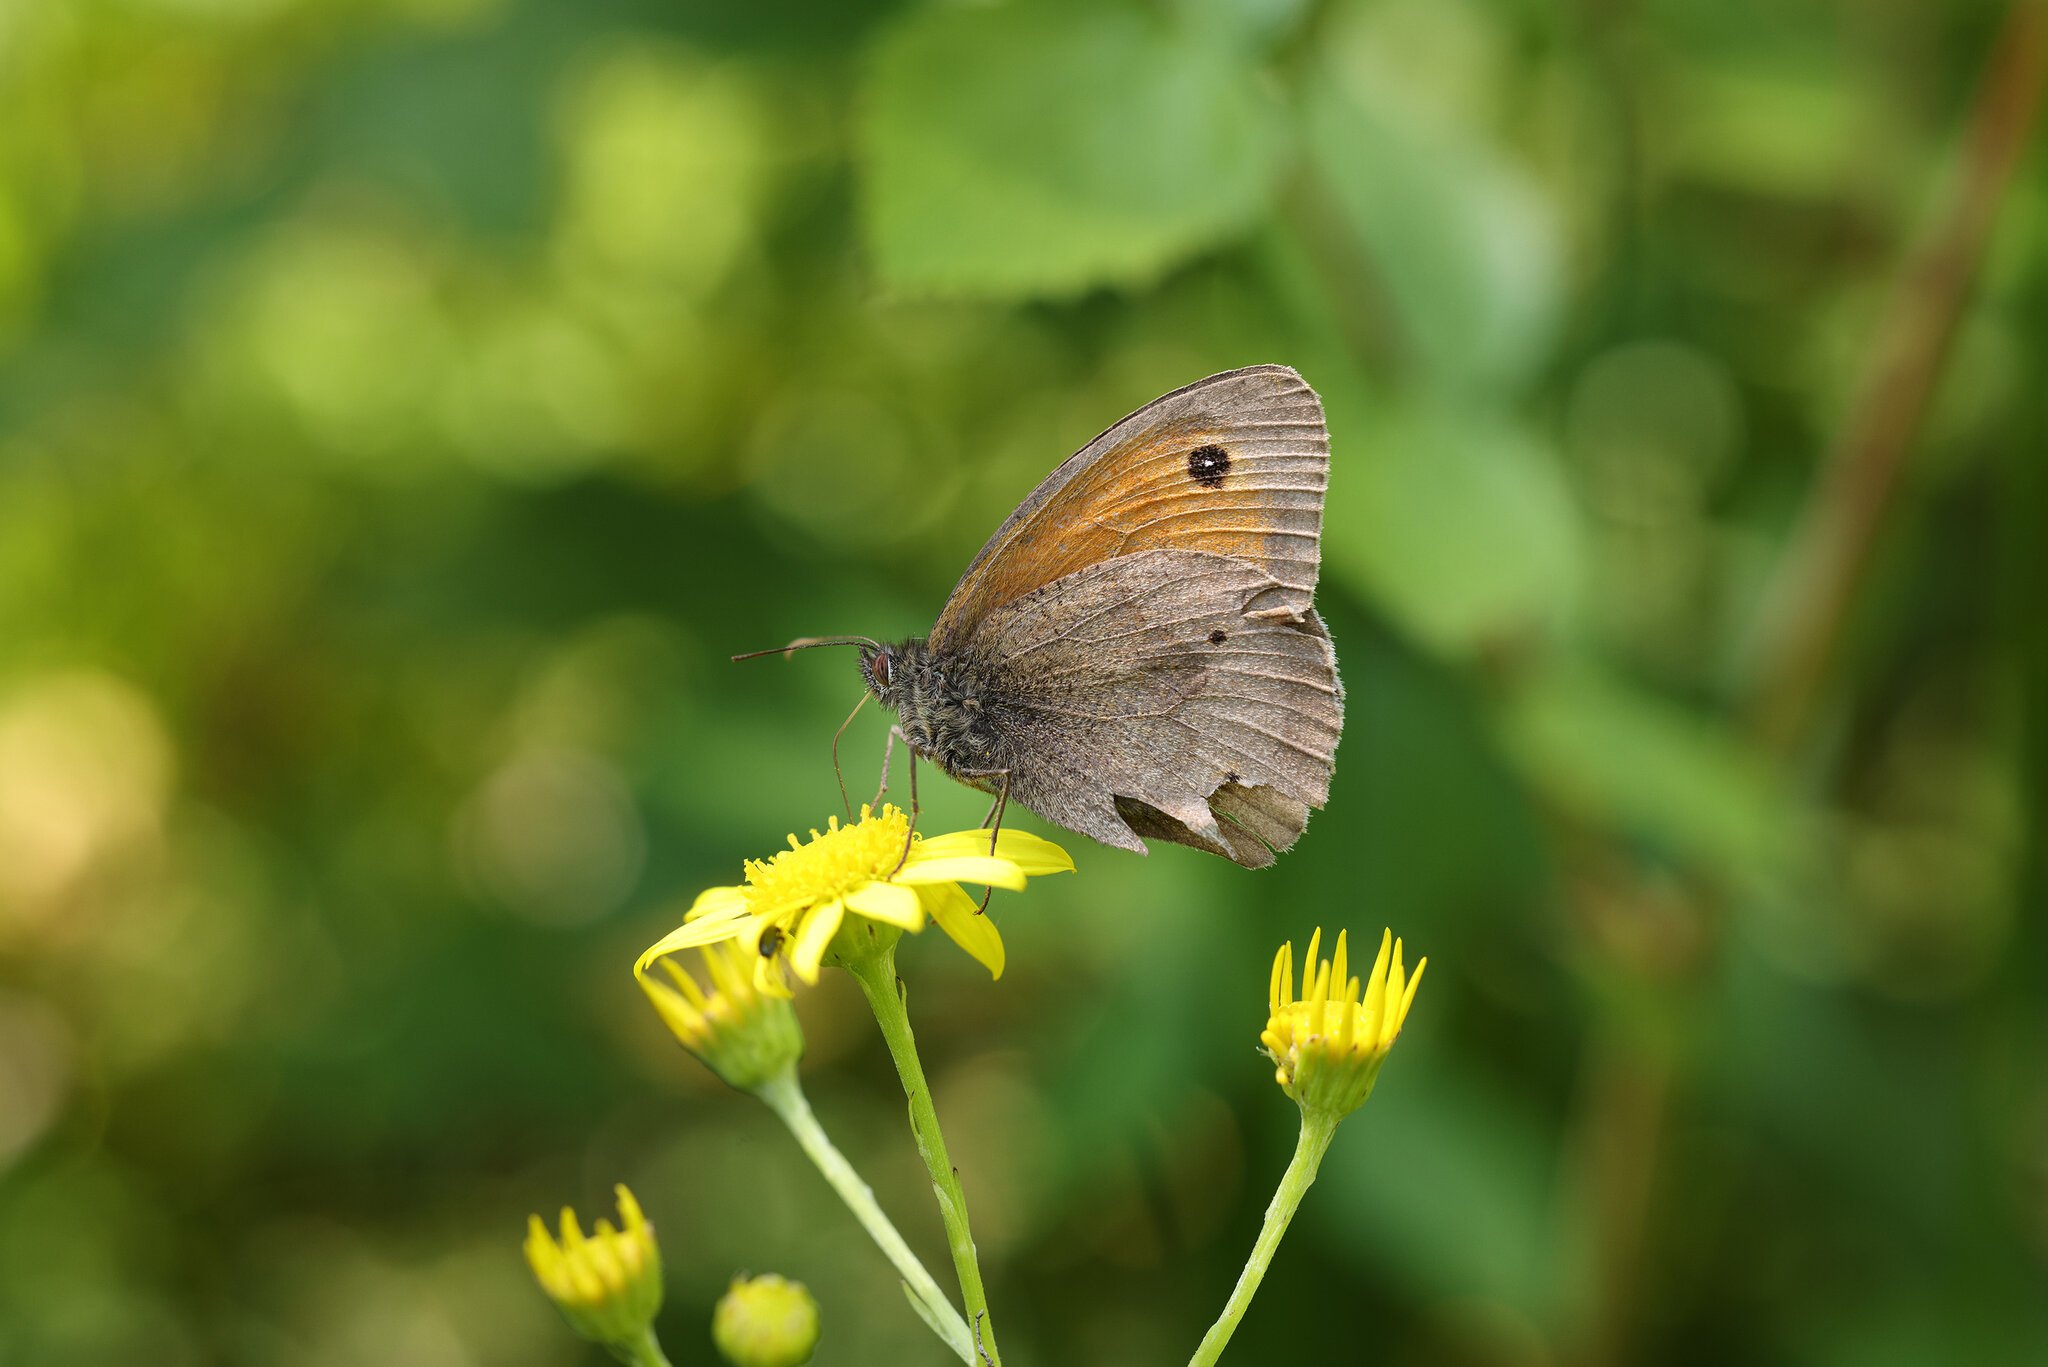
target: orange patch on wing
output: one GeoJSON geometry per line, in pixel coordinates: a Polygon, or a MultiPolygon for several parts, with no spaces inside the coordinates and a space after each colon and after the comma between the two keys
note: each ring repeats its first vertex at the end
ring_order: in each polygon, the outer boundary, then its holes
{"type": "Polygon", "coordinates": [[[1267,551],[1267,537],[1280,526],[1249,472],[1229,469],[1204,481],[1188,470],[1189,456],[1207,447],[1229,452],[1220,433],[1190,426],[1152,433],[1114,448],[1060,489],[1038,515],[1060,529],[1058,535],[1021,553],[997,558],[993,572],[971,586],[974,607],[961,615],[967,621],[1036,587],[1111,558],[1151,549],[1193,550],[1259,561],[1267,551]]]}

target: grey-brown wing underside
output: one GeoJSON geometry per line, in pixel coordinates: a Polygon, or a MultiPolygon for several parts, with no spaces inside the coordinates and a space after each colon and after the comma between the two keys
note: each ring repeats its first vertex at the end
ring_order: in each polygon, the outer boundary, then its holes
{"type": "Polygon", "coordinates": [[[1152,549],[1190,550],[1230,556],[1256,565],[1276,583],[1276,596],[1305,613],[1317,579],[1329,443],[1321,402],[1299,374],[1287,366],[1263,365],[1210,376],[1151,402],[1107,429],[1048,475],[986,542],[951,593],[930,635],[941,652],[954,650],[1002,606],[1091,565],[1152,549]]]}
{"type": "Polygon", "coordinates": [[[1142,834],[1216,852],[1252,868],[1269,864],[1304,830],[1310,810],[1326,802],[1342,719],[1342,695],[1329,636],[1311,608],[1291,606],[1289,588],[1246,560],[1201,552],[1152,549],[1075,571],[987,615],[966,646],[989,669],[990,705],[1012,743],[1011,796],[1048,819],[1107,844],[1143,852],[1142,834]]]}

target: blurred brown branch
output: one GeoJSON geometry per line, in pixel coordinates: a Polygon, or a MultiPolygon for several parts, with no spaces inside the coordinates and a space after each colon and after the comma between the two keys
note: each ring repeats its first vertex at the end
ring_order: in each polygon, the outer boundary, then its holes
{"type": "Polygon", "coordinates": [[[1751,658],[1750,707],[1752,724],[1771,750],[1782,750],[1795,741],[1806,723],[1845,628],[1854,598],[1898,483],[1904,459],[1923,418],[1982,261],[1996,216],[2034,125],[2048,63],[2048,7],[2039,0],[2017,0],[2005,17],[1975,98],[1957,168],[1931,232],[1900,275],[1866,358],[1847,419],[1811,494],[1775,583],[1768,594],[1751,658]]]}

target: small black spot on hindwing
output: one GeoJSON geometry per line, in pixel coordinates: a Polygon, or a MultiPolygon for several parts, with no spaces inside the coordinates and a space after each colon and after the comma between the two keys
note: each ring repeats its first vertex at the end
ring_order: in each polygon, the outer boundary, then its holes
{"type": "Polygon", "coordinates": [[[1227,633],[1220,629],[1210,631],[1207,638],[1208,642],[1213,645],[1219,645],[1224,643],[1227,639],[1227,633]]]}
{"type": "Polygon", "coordinates": [[[1190,477],[1203,487],[1210,488],[1220,487],[1231,466],[1231,457],[1223,447],[1211,444],[1191,450],[1187,457],[1187,466],[1190,477]]]}

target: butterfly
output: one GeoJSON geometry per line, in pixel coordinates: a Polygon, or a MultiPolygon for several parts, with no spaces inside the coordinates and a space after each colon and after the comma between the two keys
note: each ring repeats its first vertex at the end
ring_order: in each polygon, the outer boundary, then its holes
{"type": "Polygon", "coordinates": [[[1012,799],[1052,822],[1106,844],[1146,854],[1143,836],[1168,840],[1261,868],[1293,845],[1328,794],[1344,701],[1331,637],[1314,608],[1329,441],[1320,399],[1291,367],[1261,365],[1214,375],[1163,396],[1111,426],[1044,478],[970,562],[927,636],[889,644],[854,637],[868,694],[899,715],[893,733],[910,747],[914,807],[916,758],[929,760],[961,782],[996,795],[995,822],[1012,799]]]}

